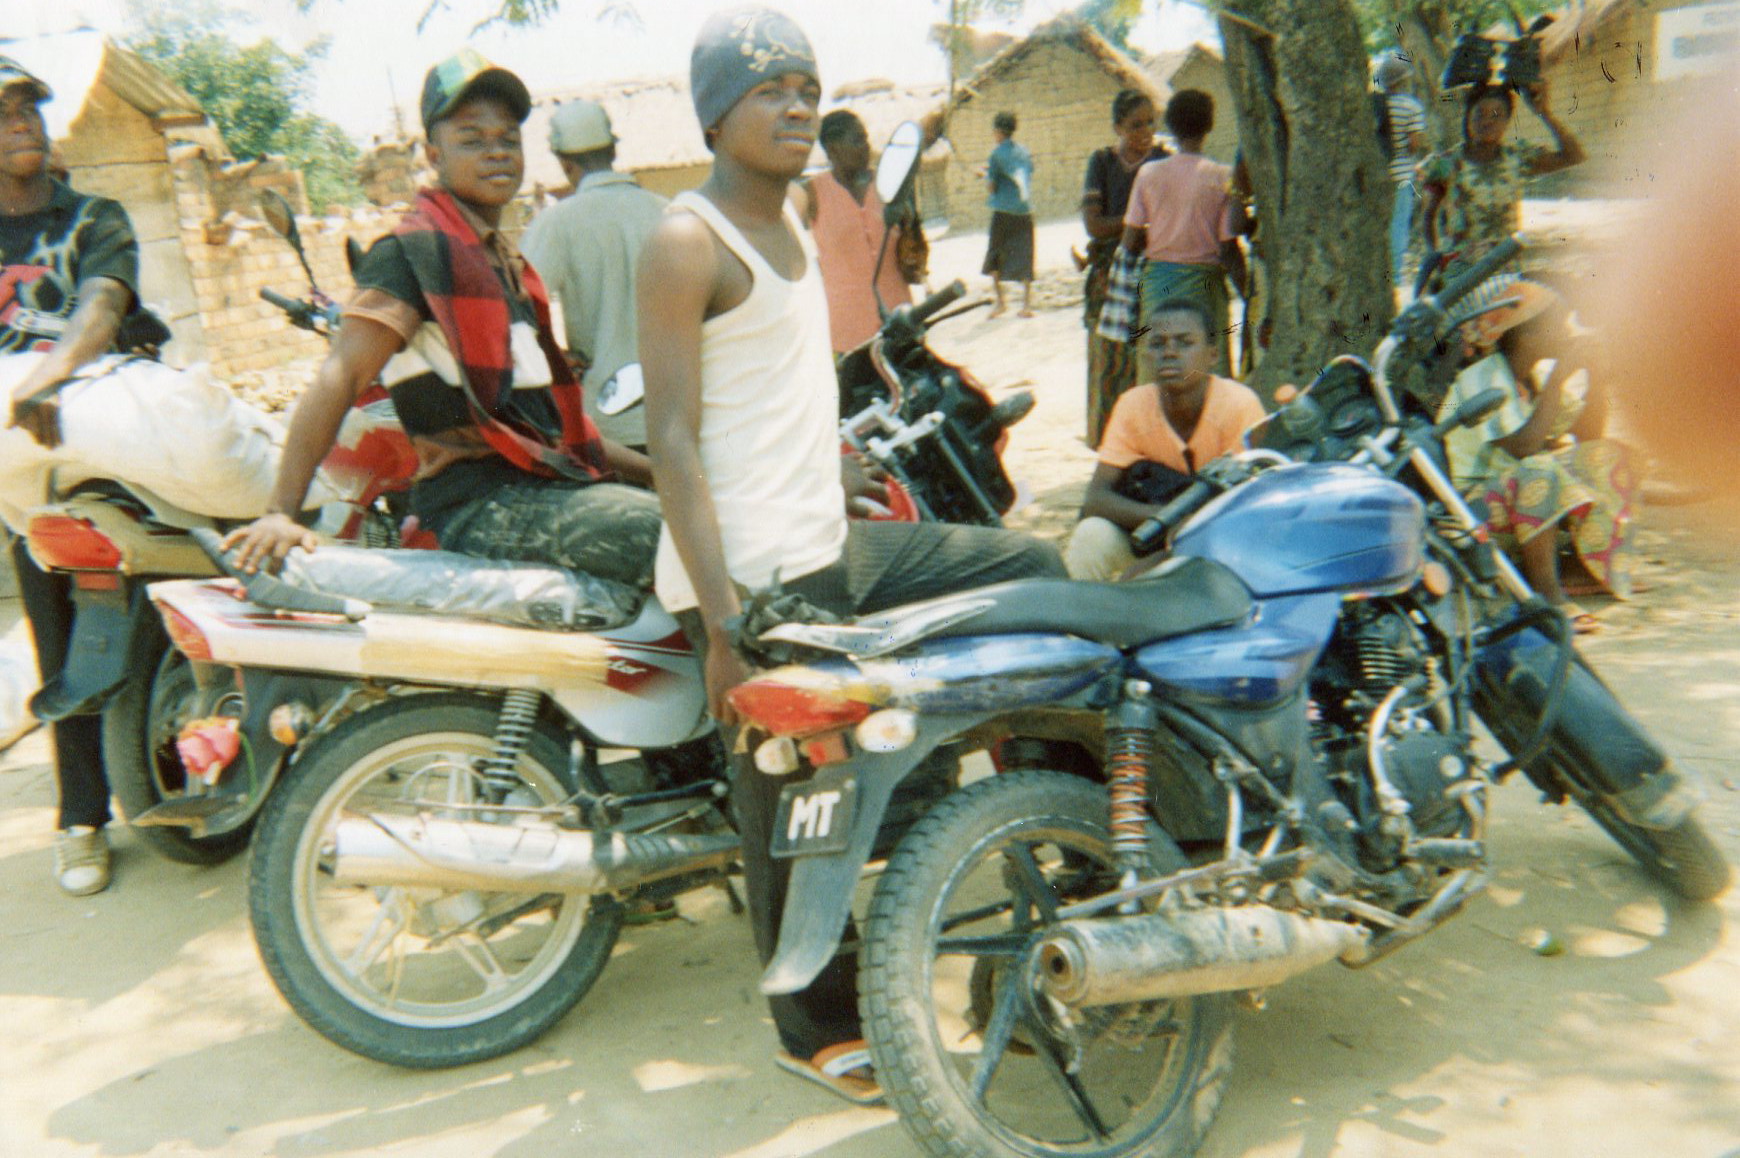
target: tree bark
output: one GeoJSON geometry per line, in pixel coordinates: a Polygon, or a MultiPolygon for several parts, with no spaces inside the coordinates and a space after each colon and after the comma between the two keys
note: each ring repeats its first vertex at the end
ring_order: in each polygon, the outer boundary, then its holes
{"type": "Polygon", "coordinates": [[[1376,123],[1367,94],[1366,61],[1359,28],[1348,0],[1226,0],[1220,22],[1244,158],[1250,173],[1259,223],[1258,248],[1267,270],[1271,343],[1250,384],[1267,398],[1286,381],[1303,385],[1332,358],[1347,353],[1368,356],[1393,316],[1387,233],[1393,190],[1376,137],[1376,123]]]}

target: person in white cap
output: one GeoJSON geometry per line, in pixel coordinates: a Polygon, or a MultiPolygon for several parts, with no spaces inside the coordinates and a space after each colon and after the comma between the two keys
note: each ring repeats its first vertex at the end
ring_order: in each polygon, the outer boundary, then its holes
{"type": "Polygon", "coordinates": [[[587,412],[606,438],[641,451],[647,443],[644,409],[638,406],[613,416],[595,410],[600,390],[624,365],[637,361],[636,269],[642,247],[663,215],[667,200],[641,187],[633,175],[614,170],[616,139],[607,112],[593,101],[577,100],[560,105],[551,120],[549,144],[575,192],[536,216],[521,241],[521,247],[554,296],[561,300],[567,350],[586,364],[582,384],[587,412]]]}

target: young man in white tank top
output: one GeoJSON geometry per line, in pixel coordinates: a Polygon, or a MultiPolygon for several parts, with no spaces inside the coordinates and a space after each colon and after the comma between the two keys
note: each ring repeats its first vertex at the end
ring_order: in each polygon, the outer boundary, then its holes
{"type": "MultiPolygon", "coordinates": [[[[649,452],[666,523],[655,570],[658,593],[703,653],[709,706],[723,725],[736,723],[724,694],[752,673],[733,648],[730,623],[742,611],[738,592],[780,585],[837,614],[865,613],[1005,580],[1066,574],[1055,548],[1014,532],[937,524],[847,522],[838,408],[826,303],[811,244],[787,199],[815,144],[821,90],[813,54],[803,32],[787,16],[762,7],[716,13],[702,26],[692,58],[692,94],[715,164],[700,190],[679,197],[644,249],[638,281],[640,353],[645,378],[649,452]]],[[[880,1099],[867,1063],[848,1066],[862,1048],[856,1010],[855,960],[841,956],[801,993],[769,999],[783,1049],[779,1064],[861,1102],[880,1099]]],[[[757,946],[765,962],[776,946],[791,862],[769,857],[768,841],[781,783],[743,763],[734,779],[733,798],[744,841],[745,882],[757,946]]]]}

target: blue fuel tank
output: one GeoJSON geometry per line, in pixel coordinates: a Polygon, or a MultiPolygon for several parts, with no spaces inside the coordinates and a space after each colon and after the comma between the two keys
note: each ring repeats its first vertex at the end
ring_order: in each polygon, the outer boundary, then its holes
{"type": "Polygon", "coordinates": [[[1295,464],[1273,469],[1212,501],[1184,526],[1175,539],[1172,554],[1206,558],[1230,568],[1259,599],[1322,592],[1372,594],[1404,590],[1413,583],[1423,562],[1424,506],[1415,494],[1403,485],[1370,468],[1339,464],[1295,464]]]}

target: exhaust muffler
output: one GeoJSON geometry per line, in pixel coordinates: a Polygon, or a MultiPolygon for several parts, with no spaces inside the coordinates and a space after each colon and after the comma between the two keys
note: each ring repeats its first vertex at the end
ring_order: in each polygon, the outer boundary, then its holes
{"type": "Polygon", "coordinates": [[[601,838],[590,832],[561,828],[551,823],[495,824],[426,816],[369,815],[342,819],[336,827],[332,869],[338,883],[502,892],[594,894],[627,890],[642,884],[698,870],[724,867],[737,857],[741,841],[734,835],[609,833],[601,838]]]}
{"type": "Polygon", "coordinates": [[[1257,905],[1235,908],[1206,908],[1175,913],[1071,919],[1063,922],[1044,938],[1038,950],[1038,979],[1047,993],[1068,1006],[1100,1006],[1268,987],[1362,947],[1370,934],[1362,927],[1257,905]]]}

